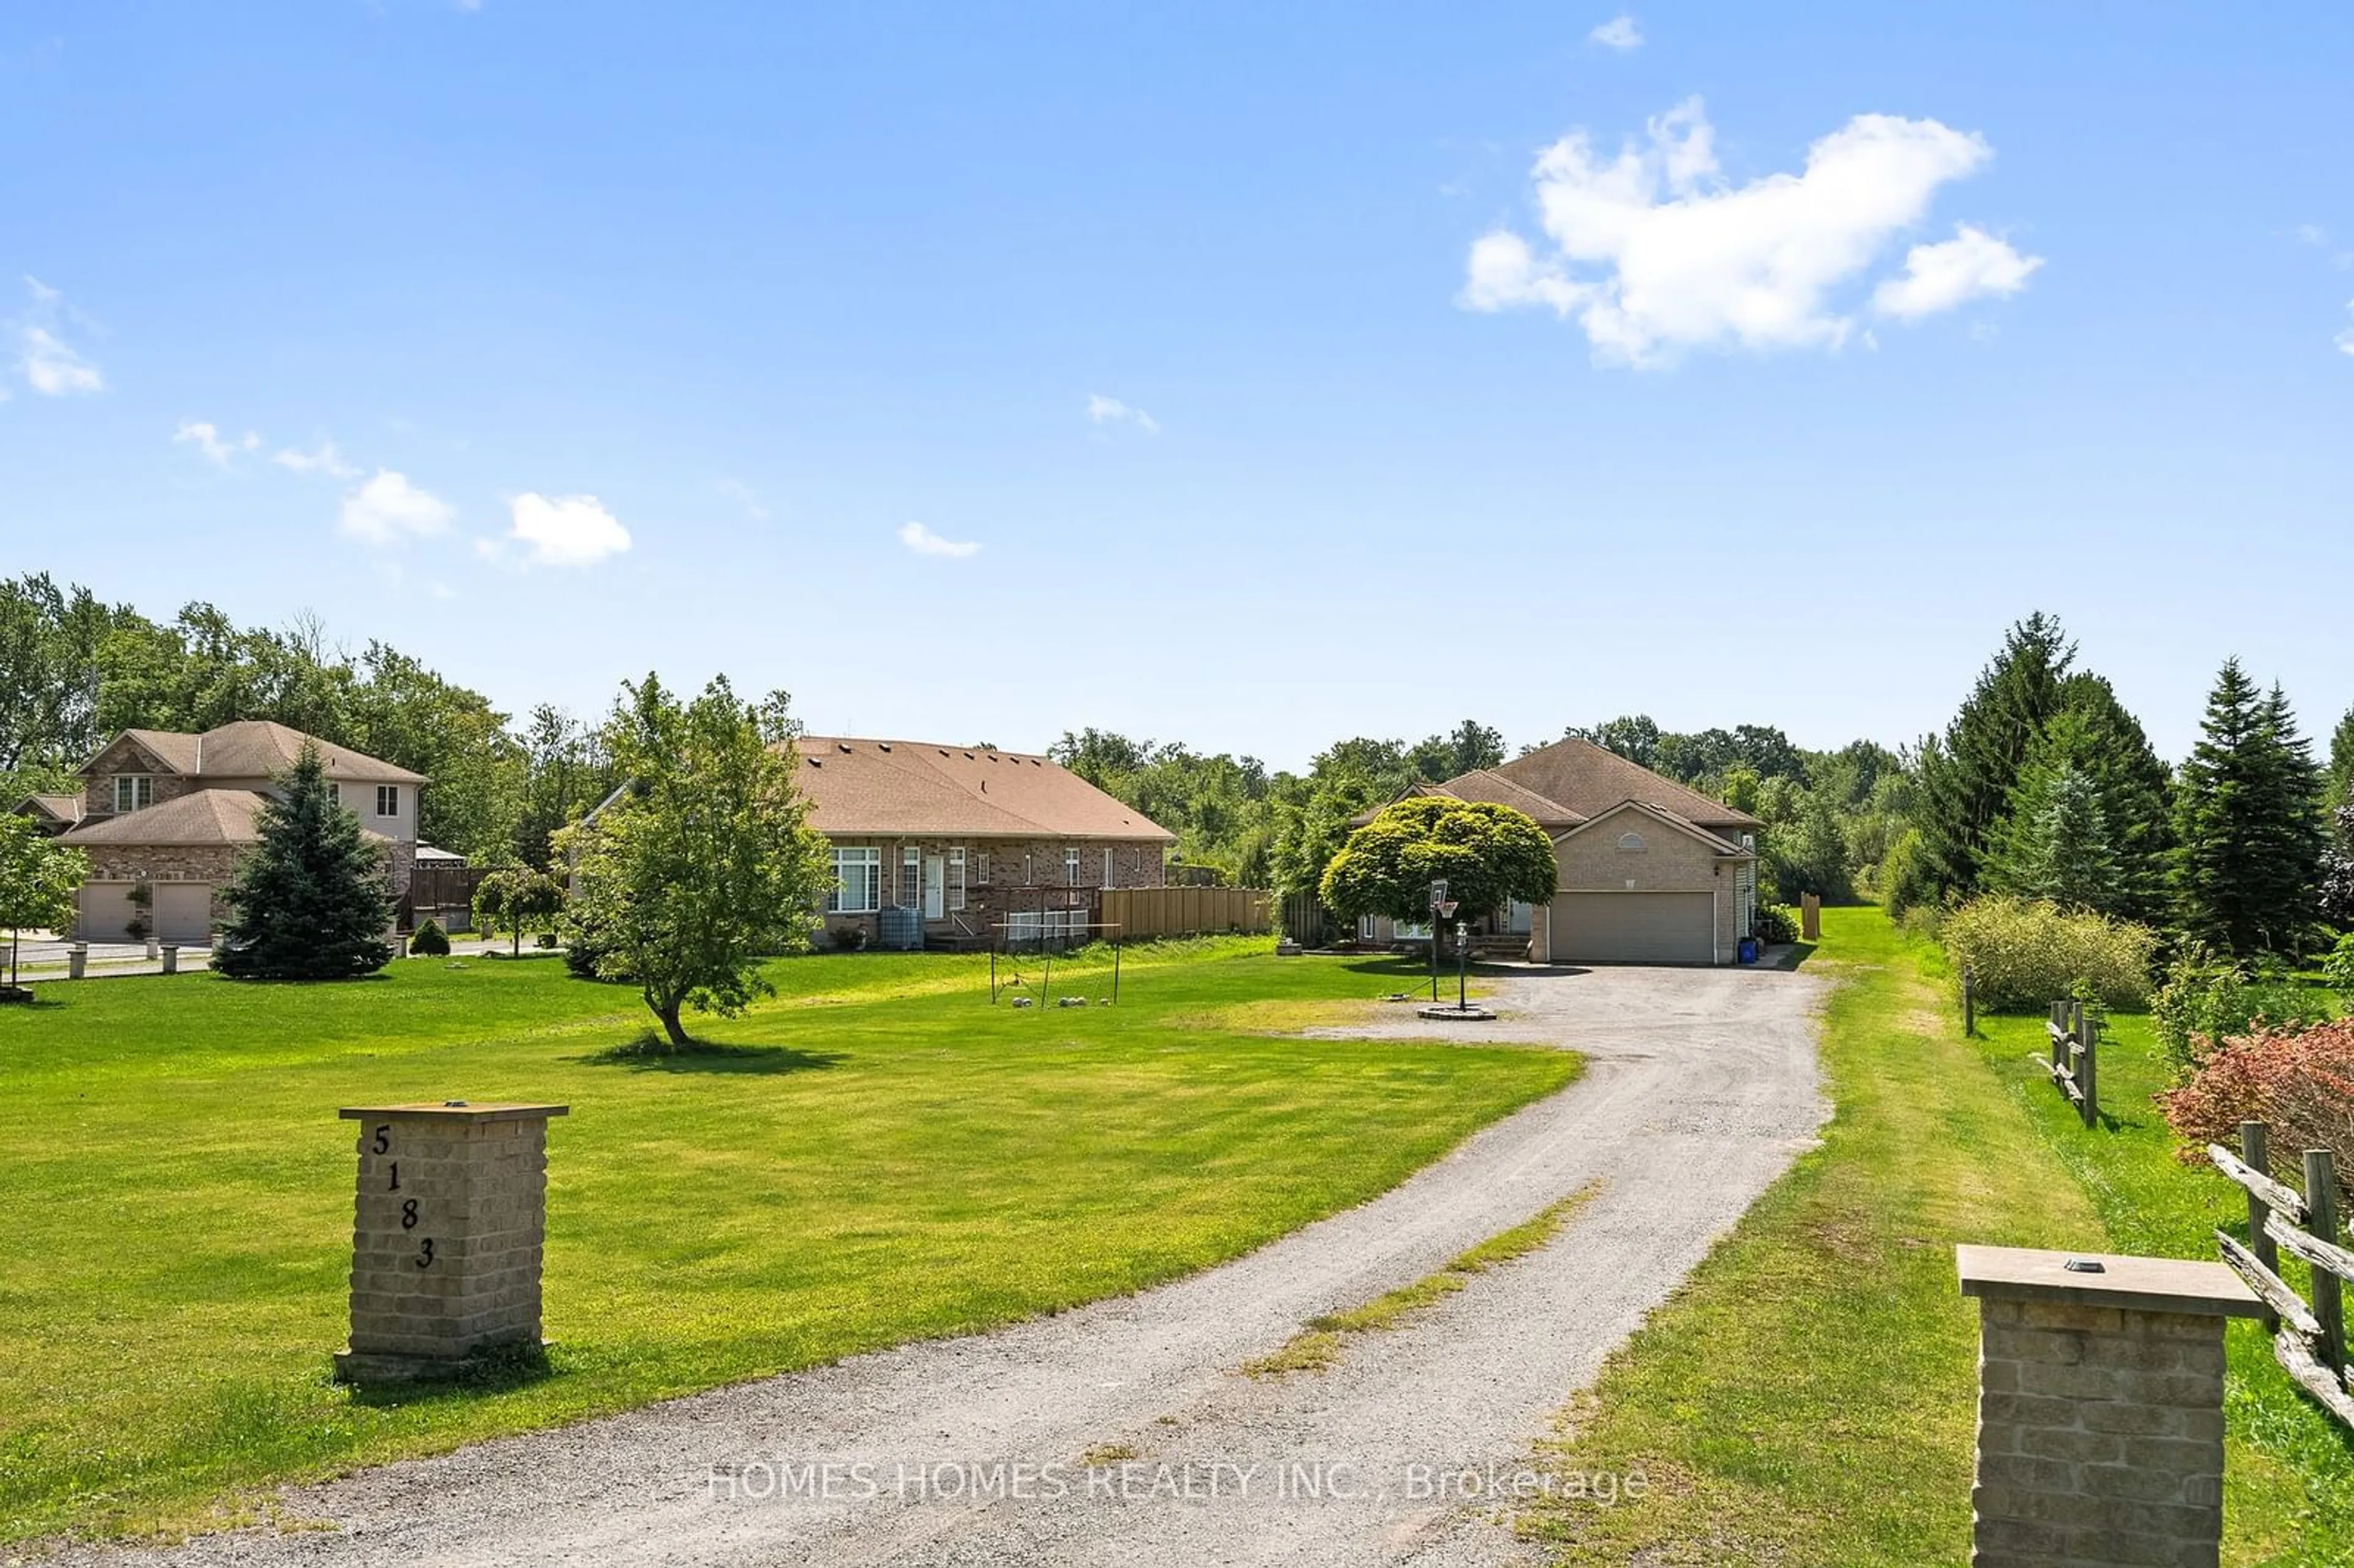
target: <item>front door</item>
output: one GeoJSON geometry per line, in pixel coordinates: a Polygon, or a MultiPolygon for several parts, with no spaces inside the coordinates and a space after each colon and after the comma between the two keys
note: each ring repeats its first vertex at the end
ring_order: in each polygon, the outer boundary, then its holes
{"type": "Polygon", "coordinates": [[[923,910],[926,920],[940,920],[945,916],[944,878],[944,860],[940,855],[931,854],[925,857],[923,868],[923,910]]]}

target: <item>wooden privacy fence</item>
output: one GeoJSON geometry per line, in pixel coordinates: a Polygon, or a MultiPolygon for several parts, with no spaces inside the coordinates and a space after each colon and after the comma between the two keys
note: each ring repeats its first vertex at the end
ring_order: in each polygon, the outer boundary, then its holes
{"type": "Polygon", "coordinates": [[[2241,1123],[2241,1154],[2236,1157],[2218,1144],[2206,1150],[2217,1169],[2243,1188],[2247,1195],[2249,1242],[2244,1245],[2221,1229],[2215,1232],[2222,1257],[2265,1303],[2277,1360],[2297,1383],[2343,1422],[2354,1427],[2354,1371],[2348,1366],[2342,1283],[2354,1280],[2354,1254],[2338,1242],[2338,1179],[2328,1150],[2302,1150],[2302,1192],[2270,1176],[2267,1123],[2250,1121],[2241,1123]],[[2278,1274],[2281,1250],[2307,1264],[2311,1276],[2311,1302],[2299,1296],[2278,1274]]]}
{"type": "Polygon", "coordinates": [[[2098,1121],[2097,1073],[2098,1023],[2080,1001],[2054,1001],[2046,1025],[2050,1044],[2049,1061],[2043,1064],[2052,1082],[2077,1108],[2085,1127],[2093,1128],[2098,1121]]]}
{"type": "Polygon", "coordinates": [[[1273,895],[1261,890],[1213,886],[1168,886],[1147,888],[1104,889],[1101,893],[1100,921],[1119,927],[1122,940],[1224,933],[1267,934],[1272,931],[1273,895]]]}

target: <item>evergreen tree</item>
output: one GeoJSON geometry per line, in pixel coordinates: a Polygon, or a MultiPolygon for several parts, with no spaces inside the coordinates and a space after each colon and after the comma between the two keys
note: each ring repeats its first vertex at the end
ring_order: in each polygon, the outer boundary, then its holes
{"type": "Polygon", "coordinates": [[[2073,775],[2095,805],[2114,880],[2097,895],[2066,900],[2084,907],[2153,924],[2164,919],[2168,906],[2168,774],[2137,722],[2119,703],[2108,683],[2095,674],[2079,673],[2063,683],[2062,705],[2031,743],[1999,821],[1989,832],[1981,869],[1983,886],[2031,897],[2050,871],[2043,820],[2062,774],[2073,775]]]}
{"type": "Polygon", "coordinates": [[[2263,696],[2235,658],[2226,661],[2209,698],[2200,741],[2182,768],[2176,792],[2174,885],[2179,918],[2187,935],[2239,957],[2298,948],[2314,916],[2323,843],[2319,774],[2279,687],[2263,696]]]}
{"type": "Polygon", "coordinates": [[[281,795],[266,802],[258,817],[259,841],[221,895],[235,912],[211,966],[217,972],[237,979],[327,980],[355,978],[383,969],[396,950],[387,937],[393,919],[382,847],[364,836],[357,817],[335,801],[316,749],[307,747],[281,784],[281,795]]]}
{"type": "Polygon", "coordinates": [[[2339,721],[2332,735],[2329,747],[2325,807],[2331,813],[2354,803],[2354,709],[2350,709],[2339,721]]]}
{"type": "Polygon", "coordinates": [[[2057,619],[2039,611],[2009,629],[2002,648],[1981,673],[1970,695],[1941,737],[1930,737],[1922,747],[1918,826],[1927,872],[1941,891],[1967,895],[1978,886],[1980,863],[2033,742],[2062,705],[2075,651],[2057,619]]]}
{"type": "Polygon", "coordinates": [[[2045,899],[2064,908],[2115,913],[2119,901],[2118,864],[2095,783],[2087,774],[2065,763],[2036,774],[2014,814],[2013,826],[1999,860],[1989,862],[1990,885],[2026,896],[2045,899]]]}

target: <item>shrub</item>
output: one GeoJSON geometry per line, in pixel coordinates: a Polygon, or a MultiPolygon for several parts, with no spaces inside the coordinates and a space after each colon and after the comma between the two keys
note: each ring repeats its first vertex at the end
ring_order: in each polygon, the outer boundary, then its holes
{"type": "Polygon", "coordinates": [[[869,934],[864,925],[853,925],[841,927],[832,933],[832,938],[838,949],[844,952],[854,952],[864,948],[869,934]]]}
{"type": "Polygon", "coordinates": [[[2354,932],[2340,938],[2331,951],[2323,960],[2322,969],[2326,983],[2333,990],[2342,994],[2354,995],[2354,932]]]}
{"type": "Polygon", "coordinates": [[[1795,911],[1787,906],[1760,901],[1754,913],[1753,932],[1761,942],[1770,944],[1787,944],[1798,941],[1799,927],[1795,911]]]}
{"type": "Polygon", "coordinates": [[[1893,918],[1903,916],[1914,908],[1933,906],[1935,895],[1933,876],[1924,851],[1922,835],[1917,829],[1908,828],[1892,842],[1872,877],[1883,908],[1893,918]]]}
{"type": "Polygon", "coordinates": [[[2050,903],[2001,896],[1979,898],[1952,912],[1944,921],[1943,938],[1957,984],[1965,965],[1974,971],[1978,1006],[1992,1011],[2041,1011],[2052,1001],[2076,994],[2079,984],[2108,1008],[2137,1008],[2148,998],[2150,967],[2158,938],[2150,928],[2094,914],[2064,912],[2050,903]]]}
{"type": "Polygon", "coordinates": [[[408,948],[411,955],[446,957],[451,952],[451,943],[445,932],[434,919],[428,917],[413,931],[408,948]]]}
{"type": "Polygon", "coordinates": [[[1903,928],[1908,937],[1915,940],[1942,945],[1946,914],[1945,906],[1933,903],[1923,903],[1905,909],[1903,919],[1903,928]]]}
{"type": "Polygon", "coordinates": [[[2232,1037],[2206,1054],[2186,1084],[2157,1097],[2171,1129],[2187,1142],[2177,1157],[2193,1164],[2202,1160],[2207,1142],[2237,1148],[2239,1123],[2252,1119],[2267,1121],[2275,1174],[2294,1184],[2301,1178],[2300,1154],[2305,1149],[2329,1148],[2342,1186],[2354,1180],[2354,1020],[2341,1020],[2299,1031],[2264,1030],[2232,1037]]]}
{"type": "Polygon", "coordinates": [[[2216,959],[2208,948],[2194,943],[2175,959],[2151,1002],[2153,1028],[2163,1051],[2179,1066],[2192,1065],[2214,1049],[2218,1042],[2264,1031],[2295,1033],[2326,1020],[2329,1013],[2323,997],[2276,963],[2252,970],[2239,964],[2216,959]]]}

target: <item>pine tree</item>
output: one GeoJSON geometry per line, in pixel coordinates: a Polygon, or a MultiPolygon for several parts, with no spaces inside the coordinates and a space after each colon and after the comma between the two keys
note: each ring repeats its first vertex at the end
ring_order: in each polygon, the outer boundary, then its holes
{"type": "Polygon", "coordinates": [[[2329,747],[2325,807],[2333,815],[2339,810],[2354,803],[2354,709],[2349,709],[2333,731],[2329,747]]]}
{"type": "Polygon", "coordinates": [[[2037,815],[2035,832],[2038,850],[2027,891],[2067,908],[2113,912],[2117,897],[2117,864],[2094,781],[2077,768],[2063,765],[2052,778],[2045,802],[2037,815]]]}
{"type": "Polygon", "coordinates": [[[1941,737],[1930,737],[1921,749],[1921,805],[1916,821],[1929,875],[1942,891],[1967,895],[1978,886],[1980,864],[2034,740],[2062,704],[2075,651],[2057,619],[2039,611],[2009,629],[2001,650],[1981,673],[1971,694],[1941,737]]]}
{"type": "Polygon", "coordinates": [[[2098,675],[2080,673],[2063,684],[2063,705],[2031,744],[1999,821],[1989,833],[1980,877],[1985,887],[2027,895],[2042,869],[2039,816],[2050,807],[2054,782],[2063,771],[2079,775],[2096,804],[2115,874],[2100,897],[2080,900],[2084,907],[2155,925],[2168,913],[2168,775],[2136,718],[2120,705],[2108,683],[2098,675]]]}
{"type": "Polygon", "coordinates": [[[387,937],[394,915],[387,896],[383,851],[364,837],[357,817],[335,801],[316,750],[307,746],[275,798],[267,801],[257,818],[260,840],[222,895],[234,912],[211,968],[231,979],[348,980],[374,972],[389,963],[395,950],[387,937]]]}
{"type": "Polygon", "coordinates": [[[2176,792],[2174,885],[2179,917],[2186,934],[2239,957],[2300,947],[2314,914],[2323,842],[2319,805],[2321,778],[2279,687],[2263,696],[2235,658],[2227,660],[2209,697],[2200,740],[2182,768],[2176,792]]]}

